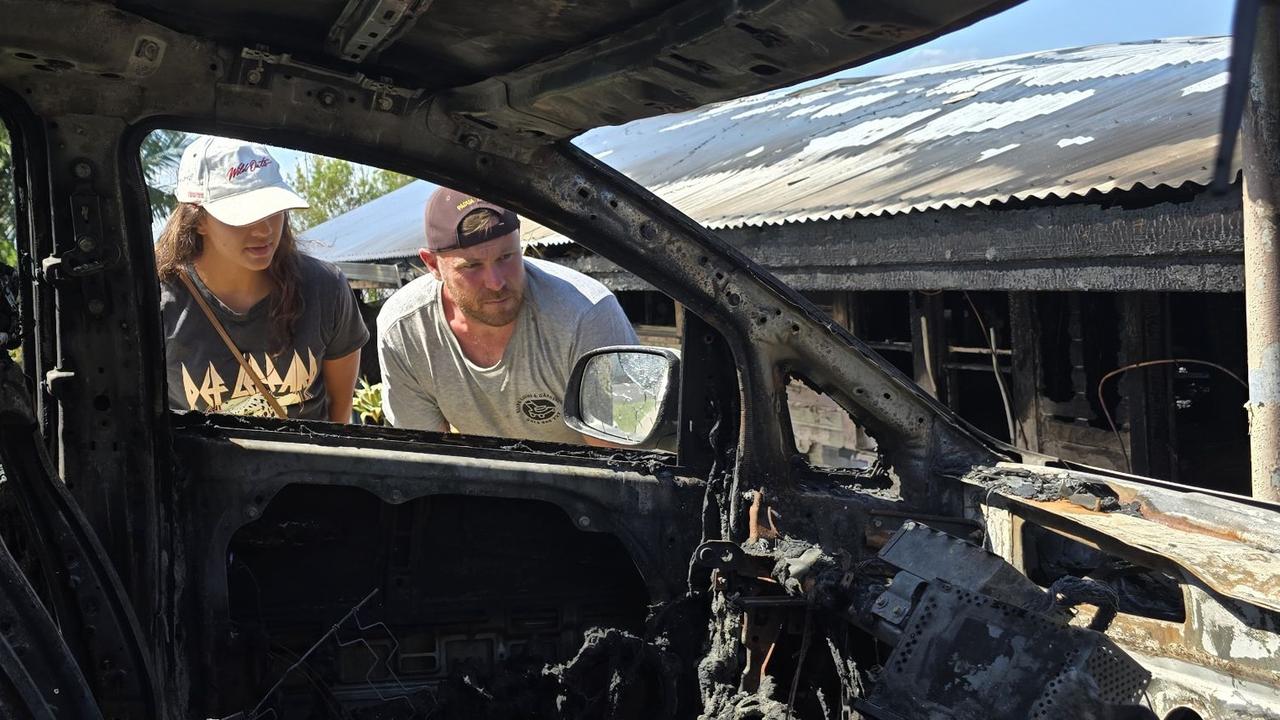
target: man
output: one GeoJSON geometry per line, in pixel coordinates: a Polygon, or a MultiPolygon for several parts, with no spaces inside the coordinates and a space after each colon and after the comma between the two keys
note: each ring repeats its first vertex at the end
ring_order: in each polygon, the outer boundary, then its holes
{"type": "Polygon", "coordinates": [[[461,433],[558,442],[599,444],[565,427],[562,415],[564,390],[576,359],[598,347],[638,343],[636,335],[614,296],[602,284],[576,271],[522,255],[518,217],[513,211],[443,187],[433,194],[425,207],[426,247],[419,254],[430,273],[409,283],[388,300],[378,317],[378,349],[383,381],[383,410],[389,424],[444,432],[451,426],[461,433]]]}

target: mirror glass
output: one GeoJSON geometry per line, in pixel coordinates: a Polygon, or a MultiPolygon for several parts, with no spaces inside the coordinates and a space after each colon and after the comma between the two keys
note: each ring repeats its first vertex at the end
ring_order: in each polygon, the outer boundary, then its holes
{"type": "Polygon", "coordinates": [[[589,360],[585,368],[580,388],[579,406],[581,419],[588,427],[617,438],[635,442],[643,441],[651,434],[659,420],[659,409],[669,381],[669,361],[661,355],[633,352],[618,352],[599,355],[589,360]]]}

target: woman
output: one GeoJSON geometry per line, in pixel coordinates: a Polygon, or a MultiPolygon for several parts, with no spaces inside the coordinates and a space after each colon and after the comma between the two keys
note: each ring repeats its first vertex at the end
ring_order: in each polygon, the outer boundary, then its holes
{"type": "Polygon", "coordinates": [[[278,165],[263,145],[204,135],[185,149],[179,167],[176,195],[179,201],[157,243],[156,252],[166,343],[169,405],[172,409],[314,419],[348,422],[361,351],[369,336],[344,275],[332,265],[300,253],[288,222],[288,210],[309,207],[284,181],[278,165]]]}

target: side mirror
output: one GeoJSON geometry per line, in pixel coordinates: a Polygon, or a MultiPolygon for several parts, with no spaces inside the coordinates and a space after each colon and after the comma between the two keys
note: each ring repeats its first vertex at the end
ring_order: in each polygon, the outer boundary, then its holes
{"type": "Polygon", "coordinates": [[[579,433],[625,447],[649,449],[671,444],[676,432],[679,388],[679,354],[671,349],[643,346],[614,346],[592,350],[578,359],[569,380],[564,399],[564,419],[567,426],[579,433]]]}

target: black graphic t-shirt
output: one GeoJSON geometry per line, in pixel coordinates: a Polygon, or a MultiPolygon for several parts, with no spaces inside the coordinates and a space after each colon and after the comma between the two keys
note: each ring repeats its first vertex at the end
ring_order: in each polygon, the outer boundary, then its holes
{"type": "MultiPolygon", "coordinates": [[[[235,313],[208,290],[194,271],[189,271],[193,281],[258,376],[292,418],[327,419],[328,401],[321,373],[322,361],[340,358],[362,347],[370,337],[344,275],[334,265],[300,254],[299,265],[303,310],[295,325],[293,341],[282,352],[272,353],[280,344],[273,337],[269,313],[272,297],[267,297],[244,314],[235,313]]],[[[161,307],[165,331],[169,408],[178,410],[274,417],[274,413],[183,284],[179,282],[161,284],[161,307]]]]}

